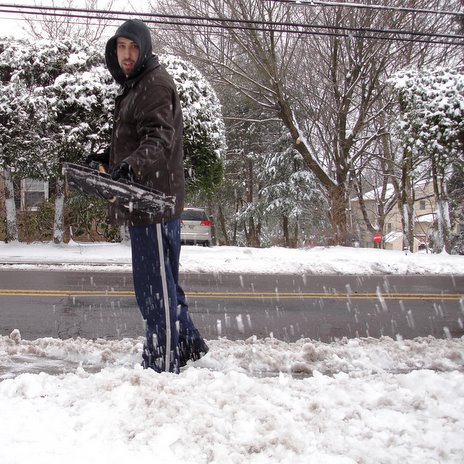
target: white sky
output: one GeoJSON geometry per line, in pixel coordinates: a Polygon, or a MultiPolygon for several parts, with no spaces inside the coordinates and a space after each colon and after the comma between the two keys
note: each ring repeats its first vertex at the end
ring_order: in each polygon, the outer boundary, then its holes
{"type": "MultiPolygon", "coordinates": [[[[26,36],[24,29],[26,24],[21,14],[13,14],[0,12],[0,36],[19,38],[26,36]]],[[[139,11],[145,12],[148,11],[149,0],[113,0],[113,10],[124,11],[135,11],[135,7],[139,11]]],[[[34,5],[53,6],[60,7],[69,5],[69,0],[1,0],[0,4],[17,5],[34,5]]],[[[85,7],[85,0],[73,0],[73,7],[78,8],[85,7]]],[[[108,0],[98,0],[98,8],[104,9],[108,3],[108,0]]]]}

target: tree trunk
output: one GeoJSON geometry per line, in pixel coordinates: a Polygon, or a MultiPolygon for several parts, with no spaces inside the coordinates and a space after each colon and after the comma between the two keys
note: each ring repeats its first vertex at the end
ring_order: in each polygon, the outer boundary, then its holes
{"type": "Polygon", "coordinates": [[[402,220],[403,236],[403,249],[414,253],[414,215],[415,217],[414,206],[415,196],[411,178],[412,168],[412,153],[405,151],[403,160],[402,171],[402,179],[400,200],[398,203],[402,220]]]}
{"type": "Polygon", "coordinates": [[[344,184],[334,187],[329,190],[329,217],[332,227],[334,235],[333,238],[335,245],[348,245],[347,228],[347,221],[348,201],[344,184]]]}
{"type": "Polygon", "coordinates": [[[444,251],[442,250],[450,251],[450,233],[451,225],[445,180],[444,179],[444,173],[439,173],[436,164],[432,158],[432,171],[433,187],[436,206],[436,234],[434,246],[434,251],[438,253],[444,251]]]}
{"type": "Polygon", "coordinates": [[[14,197],[14,186],[10,171],[6,168],[3,172],[4,183],[5,197],[6,221],[6,242],[18,241],[18,231],[16,211],[16,207],[14,197]]]}
{"type": "Polygon", "coordinates": [[[282,225],[283,231],[284,241],[285,247],[290,247],[289,227],[289,223],[288,218],[287,216],[283,215],[282,221],[282,225]]]}
{"type": "Polygon", "coordinates": [[[248,221],[248,231],[245,225],[245,232],[247,239],[247,246],[254,247],[260,247],[260,228],[259,224],[257,225],[256,225],[254,220],[251,216],[248,221]]]}
{"type": "MultiPolygon", "coordinates": [[[[248,232],[245,224],[245,231],[247,239],[247,245],[253,247],[260,247],[260,219],[258,218],[255,219],[252,214],[248,221],[248,232]]],[[[254,166],[253,161],[249,158],[246,162],[246,175],[247,179],[246,190],[246,199],[247,205],[252,205],[255,200],[255,187],[254,166]]]]}
{"type": "Polygon", "coordinates": [[[218,214],[220,226],[222,232],[224,243],[224,245],[229,246],[230,244],[226,224],[226,222],[221,204],[219,204],[218,207],[218,214]]]}
{"type": "Polygon", "coordinates": [[[238,225],[237,214],[239,210],[240,206],[240,202],[236,200],[235,205],[235,217],[233,225],[233,229],[232,240],[231,245],[235,246],[237,245],[238,225]]]}
{"type": "Polygon", "coordinates": [[[128,227],[125,225],[123,225],[119,227],[120,236],[121,240],[121,243],[125,245],[129,245],[130,243],[130,235],[128,227]]]}
{"type": "Polygon", "coordinates": [[[64,192],[64,186],[65,184],[64,179],[58,179],[56,183],[56,188],[55,211],[53,233],[53,241],[55,244],[59,244],[63,243],[64,231],[64,201],[65,197],[64,192]]]}
{"type": "Polygon", "coordinates": [[[401,216],[402,223],[403,239],[403,250],[406,251],[414,252],[414,192],[410,192],[403,188],[402,193],[402,200],[398,204],[401,216]]]}
{"type": "Polygon", "coordinates": [[[298,248],[299,230],[299,221],[295,221],[293,238],[292,241],[291,247],[294,248],[298,248]]]}

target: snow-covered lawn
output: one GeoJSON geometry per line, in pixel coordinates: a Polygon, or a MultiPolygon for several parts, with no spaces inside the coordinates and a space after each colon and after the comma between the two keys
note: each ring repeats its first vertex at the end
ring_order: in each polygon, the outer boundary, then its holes
{"type": "MultiPolygon", "coordinates": [[[[189,365],[179,375],[159,374],[141,369],[139,364],[142,339],[107,340],[57,339],[22,340],[19,330],[12,328],[10,336],[0,337],[0,437],[0,464],[108,463],[115,464],[132,462],[209,464],[213,463],[398,464],[464,463],[464,339],[356,339],[325,343],[307,339],[289,344],[275,339],[209,340],[210,353],[200,361],[189,365]]],[[[418,254],[414,255],[376,250],[329,248],[306,250],[210,248],[186,247],[183,251],[183,272],[281,272],[373,274],[378,273],[464,274],[464,256],[418,254]]],[[[42,262],[42,268],[65,262],[70,266],[87,266],[94,272],[105,269],[94,264],[114,263],[106,269],[130,268],[130,249],[119,245],[73,245],[60,247],[41,245],[0,245],[0,262],[42,262]]]]}
{"type": "MultiPolygon", "coordinates": [[[[381,274],[445,274],[464,275],[464,256],[443,254],[437,255],[423,252],[415,254],[375,249],[340,247],[319,247],[304,249],[292,249],[275,247],[262,249],[242,247],[215,247],[183,246],[181,257],[181,272],[230,272],[246,274],[251,273],[346,274],[358,275],[381,274]]],[[[0,264],[9,262],[18,263],[41,263],[46,267],[64,264],[71,265],[86,266],[93,270],[108,270],[127,269],[131,262],[130,246],[119,244],[82,243],[72,242],[66,245],[38,244],[6,244],[0,241],[0,264]]]]}

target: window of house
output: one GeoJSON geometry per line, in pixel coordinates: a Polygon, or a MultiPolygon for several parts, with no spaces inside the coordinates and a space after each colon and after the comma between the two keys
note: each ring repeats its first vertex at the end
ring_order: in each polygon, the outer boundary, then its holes
{"type": "Polygon", "coordinates": [[[37,180],[33,179],[26,178],[21,180],[21,201],[20,205],[22,210],[37,210],[39,206],[43,201],[48,200],[49,194],[49,185],[48,181],[37,180]]]}
{"type": "Polygon", "coordinates": [[[425,210],[426,208],[426,201],[424,200],[420,200],[419,205],[419,209],[421,210],[425,210]]]}
{"type": "Polygon", "coordinates": [[[392,223],[387,223],[386,226],[386,233],[388,233],[392,232],[392,223]]]}

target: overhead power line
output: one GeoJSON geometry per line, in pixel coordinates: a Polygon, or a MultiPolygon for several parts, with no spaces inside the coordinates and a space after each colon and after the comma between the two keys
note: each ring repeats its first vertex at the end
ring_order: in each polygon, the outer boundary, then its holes
{"type": "Polygon", "coordinates": [[[423,42],[433,44],[464,45],[464,35],[446,34],[390,29],[356,28],[341,26],[332,26],[286,22],[221,18],[144,13],[119,11],[93,10],[81,8],[56,7],[21,5],[6,5],[0,3],[0,12],[49,17],[61,17],[71,19],[79,19],[112,21],[126,19],[133,16],[143,17],[145,22],[161,25],[170,25],[209,28],[215,28],[239,30],[254,30],[264,32],[271,32],[310,35],[360,38],[416,42],[423,42]]]}
{"type": "Polygon", "coordinates": [[[445,15],[461,17],[464,16],[464,13],[446,10],[415,8],[382,5],[374,4],[368,4],[352,2],[323,1],[313,0],[306,1],[302,0],[270,0],[276,3],[285,3],[293,6],[316,7],[337,7],[357,9],[367,9],[387,11],[395,11],[419,14],[426,14],[445,15]]]}
{"type": "MultiPolygon", "coordinates": [[[[464,12],[426,8],[418,8],[395,6],[389,5],[369,4],[354,2],[341,2],[333,1],[311,0],[270,0],[273,2],[287,4],[291,6],[316,7],[337,7],[353,9],[367,9],[391,12],[395,11],[418,14],[423,14],[444,15],[460,17],[464,17],[464,12]]],[[[22,8],[26,8],[28,5],[22,5],[0,5],[1,6],[8,6],[22,8]]],[[[28,7],[40,9],[44,6],[31,5],[28,7]]],[[[60,9],[60,7],[50,6],[51,9],[60,9]]],[[[113,12],[118,14],[127,13],[125,12],[113,12]]],[[[100,10],[107,13],[108,13],[108,10],[100,10]]],[[[66,7],[61,8],[66,10],[66,7]]]]}

